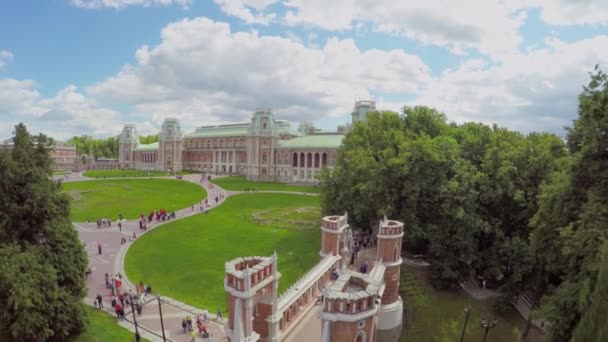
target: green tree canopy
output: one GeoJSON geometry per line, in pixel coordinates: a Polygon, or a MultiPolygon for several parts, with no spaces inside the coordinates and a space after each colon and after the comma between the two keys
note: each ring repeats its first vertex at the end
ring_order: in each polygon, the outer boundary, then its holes
{"type": "Polygon", "coordinates": [[[368,229],[374,227],[383,215],[403,221],[406,227],[404,245],[410,253],[425,254],[431,262],[433,283],[439,287],[448,287],[458,283],[458,279],[474,273],[499,284],[504,302],[508,304],[522,288],[533,267],[529,243],[529,221],[538,208],[537,199],[540,186],[558,166],[558,160],[567,154],[565,144],[555,135],[543,133],[525,135],[502,128],[475,123],[456,124],[447,122],[445,115],[430,107],[405,107],[402,115],[390,112],[369,113],[365,122],[357,122],[344,139],[339,151],[336,166],[331,174],[326,172],[321,178],[324,213],[337,213],[348,211],[353,226],[368,229]]]}
{"type": "MultiPolygon", "coordinates": [[[[572,154],[560,161],[561,166],[542,187],[537,211],[531,222],[532,230],[532,249],[541,269],[541,287],[547,294],[544,299],[543,310],[552,323],[550,341],[570,341],[575,327],[579,324],[578,341],[588,341],[581,329],[588,329],[578,322],[583,315],[585,322],[593,322],[599,310],[591,299],[595,297],[603,298],[605,290],[605,277],[600,275],[601,281],[598,281],[598,271],[602,265],[600,249],[602,245],[608,238],[608,158],[608,77],[596,67],[588,86],[584,87],[579,97],[579,117],[568,131],[568,147],[572,154]]],[[[595,330],[599,337],[605,332],[595,330]]]]}
{"type": "Polygon", "coordinates": [[[87,256],[74,228],[69,220],[69,201],[65,194],[60,193],[60,185],[51,179],[49,150],[53,142],[43,135],[31,137],[23,124],[15,126],[14,149],[0,151],[0,235],[0,330],[6,331],[17,340],[28,341],[65,340],[67,336],[82,330],[85,326],[86,316],[82,300],[86,291],[84,274],[87,266],[87,256]]]}

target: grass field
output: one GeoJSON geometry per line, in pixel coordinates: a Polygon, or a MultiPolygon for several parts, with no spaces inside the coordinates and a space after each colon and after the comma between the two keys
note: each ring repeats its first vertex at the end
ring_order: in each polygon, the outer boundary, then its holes
{"type": "MultiPolygon", "coordinates": [[[[167,172],[163,171],[155,171],[135,170],[127,169],[125,170],[89,170],[84,172],[82,176],[93,178],[110,178],[133,177],[161,177],[171,175],[167,172]]],[[[181,171],[176,173],[179,175],[184,175],[189,174],[191,172],[181,171]]]]}
{"type": "Polygon", "coordinates": [[[63,183],[63,189],[72,196],[71,209],[71,221],[83,222],[90,218],[94,220],[105,217],[115,220],[121,212],[126,219],[133,219],[138,217],[140,213],[147,213],[154,209],[164,208],[169,211],[183,209],[199,202],[206,196],[205,190],[198,185],[190,182],[167,179],[120,179],[116,180],[103,180],[63,183]]]}
{"type": "MultiPolygon", "coordinates": [[[[89,315],[89,323],[85,332],[78,336],[67,340],[70,342],[94,342],[117,341],[134,341],[134,333],[133,333],[119,326],[116,322],[116,317],[101,311],[88,307],[89,315]]],[[[148,341],[142,338],[142,341],[148,341]]]]}
{"type": "MultiPolygon", "coordinates": [[[[519,337],[525,328],[526,322],[514,309],[506,314],[498,314],[492,308],[491,303],[478,301],[461,291],[439,291],[432,288],[426,277],[425,273],[418,270],[411,270],[406,266],[402,266],[401,277],[401,286],[405,309],[404,316],[405,325],[401,341],[448,342],[459,341],[465,318],[464,308],[468,305],[472,307],[464,341],[482,341],[483,333],[480,323],[481,317],[497,319],[498,323],[489,333],[487,341],[498,342],[509,342],[520,341],[519,337]]],[[[543,341],[542,337],[537,334],[533,337],[528,339],[529,342],[543,341]]]]}
{"type": "MultiPolygon", "coordinates": [[[[86,308],[89,316],[89,322],[84,333],[67,339],[68,342],[95,342],[118,341],[134,341],[134,334],[118,325],[115,317],[107,313],[87,306],[86,308]]],[[[5,332],[0,331],[0,341],[11,342],[17,342],[13,339],[5,332]]],[[[142,338],[141,341],[144,342],[148,340],[142,338]]]]}
{"type": "Polygon", "coordinates": [[[273,182],[258,182],[246,180],[244,176],[236,176],[234,177],[226,177],[214,179],[212,178],[211,182],[227,190],[239,191],[243,191],[247,188],[256,188],[261,191],[285,191],[308,192],[317,193],[321,191],[318,187],[293,185],[273,182]]]}
{"type": "Polygon", "coordinates": [[[206,308],[213,312],[218,308],[226,312],[226,297],[223,287],[225,262],[237,257],[248,256],[269,256],[276,250],[278,254],[278,269],[282,276],[279,282],[280,291],[284,290],[319,260],[320,237],[319,224],[319,197],[283,194],[268,194],[258,193],[231,196],[219,207],[210,211],[207,215],[201,214],[167,224],[142,236],[130,247],[125,260],[126,273],[132,282],[143,281],[152,286],[154,291],[201,308],[206,308]]]}

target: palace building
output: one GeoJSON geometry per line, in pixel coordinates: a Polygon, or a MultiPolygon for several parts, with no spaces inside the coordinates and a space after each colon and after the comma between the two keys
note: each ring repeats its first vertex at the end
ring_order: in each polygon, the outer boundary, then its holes
{"type": "MultiPolygon", "coordinates": [[[[168,118],[163,121],[158,143],[140,145],[136,125],[126,123],[120,136],[119,163],[121,168],[148,170],[178,171],[185,170],[213,173],[244,175],[250,180],[273,181],[288,183],[313,183],[317,181],[317,175],[325,168],[331,169],[335,165],[337,150],[345,134],[351,126],[339,126],[335,132],[324,132],[317,129],[310,123],[305,122],[300,124],[297,130],[291,127],[288,121],[276,120],[270,109],[260,108],[253,113],[250,122],[212,126],[200,126],[193,133],[183,134],[179,121],[173,118],[168,118]]],[[[356,101],[352,116],[352,123],[365,119],[368,112],[375,110],[375,103],[371,101],[356,101]]]]}

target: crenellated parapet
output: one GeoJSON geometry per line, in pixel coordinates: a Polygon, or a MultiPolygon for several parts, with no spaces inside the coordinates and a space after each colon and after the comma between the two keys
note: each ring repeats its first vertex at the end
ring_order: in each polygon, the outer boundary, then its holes
{"type": "Polygon", "coordinates": [[[322,240],[322,244],[320,254],[322,258],[330,255],[341,256],[345,250],[343,249],[348,247],[346,243],[346,234],[349,228],[348,219],[348,215],[346,212],[343,216],[338,215],[326,216],[322,218],[321,222],[322,240]]]}

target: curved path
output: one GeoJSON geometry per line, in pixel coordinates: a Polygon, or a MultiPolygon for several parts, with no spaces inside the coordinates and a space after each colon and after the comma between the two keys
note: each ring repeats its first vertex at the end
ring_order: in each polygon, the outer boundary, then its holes
{"type": "MultiPolygon", "coordinates": [[[[123,289],[136,289],[126,276],[124,269],[124,260],[131,243],[128,237],[135,232],[138,237],[143,233],[139,228],[139,220],[122,220],[122,231],[118,229],[117,222],[112,222],[112,227],[97,228],[96,222],[74,222],[80,238],[85,245],[92,274],[87,281],[88,294],[85,300],[86,304],[93,306],[95,297],[98,293],[102,295],[104,308],[108,313],[115,314],[110,307],[110,291],[105,288],[105,281],[104,277],[106,273],[111,274],[121,273],[123,281],[123,289]],[[102,254],[98,254],[97,245],[102,244],[102,254]],[[127,244],[119,243],[123,237],[127,238],[127,244]]],[[[187,316],[193,317],[206,311],[180,302],[168,297],[162,296],[162,311],[165,335],[168,341],[191,341],[191,337],[183,333],[181,327],[181,320],[187,316]]],[[[142,314],[136,317],[141,337],[151,341],[162,341],[162,332],[159,311],[159,306],[156,297],[148,296],[142,314]]],[[[189,181],[200,185],[206,190],[209,203],[208,209],[211,210],[220,204],[229,196],[248,192],[242,191],[226,191],[215,184],[200,182],[201,174],[183,175],[183,181],[189,181]],[[221,194],[224,198],[215,203],[213,199],[221,194]]],[[[148,232],[166,223],[201,213],[200,205],[204,202],[204,198],[200,203],[193,203],[193,207],[183,209],[175,212],[177,217],[173,220],[148,224],[148,232]]],[[[218,319],[213,312],[208,314],[209,320],[206,325],[208,329],[214,336],[216,341],[226,341],[223,327],[224,320],[218,319]]],[[[81,173],[73,173],[66,176],[54,176],[53,179],[61,179],[65,182],[94,181],[101,179],[84,177],[81,173]]],[[[118,324],[134,332],[133,315],[130,308],[125,308],[126,320],[118,324]]],[[[313,196],[319,196],[313,193],[286,191],[257,191],[261,193],[286,193],[313,196]]],[[[118,178],[103,178],[103,180],[124,179],[175,178],[173,177],[122,177],[118,178]]],[[[202,341],[199,334],[196,341],[202,341]]]]}
{"type": "MultiPolygon", "coordinates": [[[[99,293],[103,296],[104,310],[114,314],[110,308],[110,291],[106,289],[104,275],[120,273],[123,279],[123,289],[135,289],[124,273],[124,259],[127,251],[131,244],[128,237],[134,233],[139,237],[143,233],[139,228],[139,220],[122,220],[122,231],[118,229],[117,222],[112,222],[112,227],[103,227],[98,229],[96,223],[78,222],[73,223],[77,229],[81,240],[85,245],[89,258],[89,264],[93,273],[87,281],[88,293],[85,300],[87,304],[93,305],[95,296],[99,293]],[[97,247],[99,242],[102,246],[102,255],[98,254],[97,247]],[[126,244],[120,244],[122,237],[128,238],[126,244]]],[[[162,296],[162,309],[165,335],[169,341],[188,341],[192,339],[181,331],[181,320],[187,316],[193,317],[206,311],[185,304],[167,297],[162,296]]],[[[148,296],[142,314],[136,317],[140,332],[143,337],[151,341],[162,341],[162,332],[160,320],[158,303],[153,296],[148,296]]],[[[200,184],[200,174],[183,176],[183,180],[199,184],[206,189],[210,205],[210,210],[222,202],[215,203],[210,199],[223,194],[227,197],[226,192],[214,184],[210,187],[207,182],[200,184]]],[[[148,224],[148,232],[166,223],[201,213],[200,208],[201,203],[193,203],[194,209],[191,207],[176,211],[176,219],[148,224]]],[[[223,320],[215,320],[215,313],[208,315],[211,320],[206,324],[209,331],[216,337],[216,341],[226,340],[223,330],[223,320]]],[[[133,318],[130,308],[125,308],[127,321],[118,323],[134,332],[134,326],[131,322],[133,318]]],[[[68,175],[64,182],[79,181],[93,181],[98,179],[84,177],[78,174],[68,175]]],[[[103,180],[132,178],[147,179],[147,177],[126,177],[122,178],[105,178],[103,180]]],[[[175,178],[173,177],[152,177],[156,178],[175,178]]],[[[150,208],[145,208],[146,213],[150,208]]],[[[196,337],[199,341],[203,339],[196,337]]]]}

